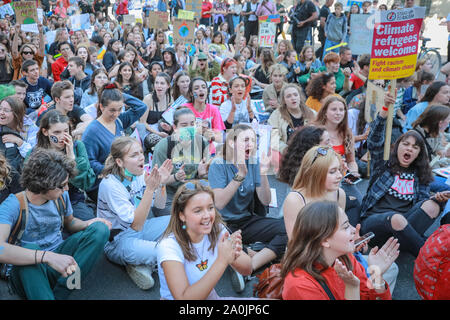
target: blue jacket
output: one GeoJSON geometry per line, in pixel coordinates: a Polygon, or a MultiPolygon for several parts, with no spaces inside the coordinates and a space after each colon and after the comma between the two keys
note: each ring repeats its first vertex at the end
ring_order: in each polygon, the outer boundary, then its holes
{"type": "MultiPolygon", "coordinates": [[[[376,204],[388,191],[394,182],[395,180],[395,175],[391,171],[389,161],[383,160],[385,135],[386,119],[378,115],[376,119],[371,124],[370,132],[367,141],[368,150],[370,153],[371,159],[370,163],[371,167],[371,175],[367,192],[362,202],[361,209],[361,219],[368,216],[367,212],[376,205],[376,204]]],[[[414,196],[413,205],[429,198],[429,185],[420,184],[417,175],[414,180],[414,196]]]]}
{"type": "MultiPolygon", "coordinates": [[[[125,134],[124,130],[130,127],[134,122],[138,121],[145,112],[147,108],[146,104],[134,97],[123,93],[124,103],[130,107],[130,109],[121,113],[116,121],[116,131],[114,135],[108,130],[97,120],[92,121],[85,130],[82,136],[82,140],[85,145],[90,164],[96,175],[98,176],[103,170],[105,161],[109,154],[112,143],[116,137],[124,136],[125,134]]],[[[97,179],[93,187],[89,191],[97,189],[100,181],[97,179]]]]}

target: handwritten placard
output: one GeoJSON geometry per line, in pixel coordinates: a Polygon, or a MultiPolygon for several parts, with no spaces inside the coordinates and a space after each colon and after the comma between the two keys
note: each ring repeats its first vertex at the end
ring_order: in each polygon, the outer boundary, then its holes
{"type": "Polygon", "coordinates": [[[175,43],[182,43],[184,44],[189,43],[193,43],[195,38],[195,23],[194,21],[186,20],[175,19],[173,23],[173,39],[175,43]]]}
{"type": "Polygon", "coordinates": [[[180,9],[178,12],[178,19],[193,20],[194,20],[195,16],[195,12],[191,11],[183,10],[180,9]]]}
{"type": "Polygon", "coordinates": [[[147,19],[147,23],[149,27],[149,28],[156,29],[160,29],[164,30],[168,29],[168,12],[165,12],[155,11],[153,12],[149,12],[149,16],[147,19]]]}
{"type": "Polygon", "coordinates": [[[133,15],[123,15],[123,24],[128,24],[132,25],[135,24],[136,20],[135,16],[133,15]]]}
{"type": "Polygon", "coordinates": [[[185,10],[190,11],[195,13],[195,18],[199,19],[201,18],[202,6],[202,0],[186,0],[186,3],[185,10]]]}
{"type": "Polygon", "coordinates": [[[38,23],[38,19],[36,2],[34,1],[21,1],[19,2],[15,2],[14,5],[14,9],[16,17],[16,23],[20,25],[27,24],[34,24],[38,23]]]}

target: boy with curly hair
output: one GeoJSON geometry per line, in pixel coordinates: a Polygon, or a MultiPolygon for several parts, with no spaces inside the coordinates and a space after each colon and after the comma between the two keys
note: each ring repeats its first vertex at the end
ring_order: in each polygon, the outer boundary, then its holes
{"type": "Polygon", "coordinates": [[[67,159],[61,152],[39,148],[32,152],[24,166],[20,182],[25,189],[23,193],[28,213],[23,234],[15,243],[7,243],[8,238],[17,222],[21,208],[18,196],[11,194],[0,206],[0,247],[5,248],[0,256],[0,262],[13,265],[9,278],[13,288],[22,298],[45,300],[66,299],[70,293],[68,277],[77,272],[84,277],[88,274],[103,251],[104,246],[108,239],[111,226],[110,222],[99,218],[83,221],[73,217],[68,192],[68,180],[76,175],[76,166],[75,161],[67,159]],[[69,238],[63,240],[62,232],[63,228],[73,234],[69,238]],[[61,211],[61,196],[63,204],[61,211]]]}

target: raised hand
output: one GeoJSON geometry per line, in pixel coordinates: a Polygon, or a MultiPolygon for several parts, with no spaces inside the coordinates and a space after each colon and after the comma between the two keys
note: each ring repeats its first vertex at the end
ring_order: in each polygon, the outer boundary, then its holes
{"type": "Polygon", "coordinates": [[[400,244],[399,244],[397,239],[390,237],[385,244],[381,248],[375,247],[370,251],[368,259],[368,263],[369,267],[373,266],[373,268],[378,268],[379,274],[383,274],[392,264],[396,260],[399,255],[399,248],[400,244]]]}
{"type": "Polygon", "coordinates": [[[155,166],[151,171],[150,173],[145,173],[144,178],[147,190],[151,190],[152,192],[158,188],[161,182],[161,176],[157,165],[155,165],[155,166]]]}
{"type": "Polygon", "coordinates": [[[173,167],[172,160],[170,159],[168,159],[164,161],[164,162],[158,170],[161,177],[161,182],[162,184],[166,184],[168,181],[170,177],[173,167]]]}
{"type": "Polygon", "coordinates": [[[345,284],[350,286],[352,287],[356,287],[359,289],[360,282],[359,278],[354,275],[352,271],[349,271],[345,265],[338,259],[336,259],[335,263],[334,268],[338,276],[343,280],[345,284]]]}

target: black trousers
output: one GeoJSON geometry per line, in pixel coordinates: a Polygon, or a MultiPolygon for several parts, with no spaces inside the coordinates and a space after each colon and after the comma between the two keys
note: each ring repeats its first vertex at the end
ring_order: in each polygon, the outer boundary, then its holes
{"type": "Polygon", "coordinates": [[[258,21],[248,21],[244,24],[245,26],[245,34],[246,42],[248,45],[249,40],[252,35],[258,35],[258,21]]]}
{"type": "Polygon", "coordinates": [[[293,28],[293,32],[295,35],[294,49],[296,50],[299,55],[304,45],[306,39],[310,30],[311,30],[311,27],[307,26],[307,27],[298,28],[296,27],[293,28]]]}
{"type": "Polygon", "coordinates": [[[288,239],[285,228],[284,219],[270,218],[256,215],[252,215],[236,221],[230,221],[226,223],[233,233],[234,232],[240,229],[242,232],[242,240],[243,244],[250,244],[256,242],[260,242],[264,243],[265,247],[273,251],[277,256],[277,258],[281,258],[284,253],[288,239]]]}

